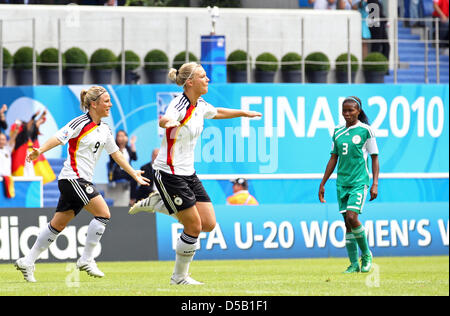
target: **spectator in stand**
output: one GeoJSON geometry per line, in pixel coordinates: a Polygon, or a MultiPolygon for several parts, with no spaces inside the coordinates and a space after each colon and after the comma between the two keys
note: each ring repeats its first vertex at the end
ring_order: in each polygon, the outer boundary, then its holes
{"type": "Polygon", "coordinates": [[[238,178],[232,181],[233,185],[233,195],[227,198],[227,204],[232,205],[257,205],[259,204],[255,197],[254,197],[249,193],[248,188],[248,183],[246,179],[242,178],[238,178]]]}
{"type": "Polygon", "coordinates": [[[372,42],[370,50],[372,52],[380,52],[389,60],[390,49],[390,45],[388,41],[388,31],[387,33],[388,22],[384,13],[384,8],[382,2],[379,0],[367,0],[368,5],[373,5],[373,4],[377,5],[379,9],[378,9],[380,21],[374,20],[372,24],[369,27],[371,38],[375,42],[372,42]]]}
{"type": "Polygon", "coordinates": [[[366,9],[368,4],[368,0],[355,0],[357,1],[352,1],[352,5],[353,9],[359,11],[361,15],[362,25],[362,57],[363,59],[368,55],[369,51],[369,43],[366,41],[371,39],[371,35],[367,22],[368,12],[366,9]]]}
{"type": "Polygon", "coordinates": [[[423,17],[422,10],[421,11],[422,4],[422,0],[410,0],[409,5],[409,16],[411,20],[410,21],[409,26],[412,27],[418,27],[423,26],[423,24],[419,19],[423,17]]]}
{"type": "Polygon", "coordinates": [[[342,10],[351,10],[352,8],[352,0],[338,0],[337,5],[337,9],[342,10]]]}
{"type": "Polygon", "coordinates": [[[24,5],[31,4],[40,4],[45,1],[39,0],[2,0],[0,3],[13,4],[26,4],[24,5]]]}
{"type": "Polygon", "coordinates": [[[7,106],[8,105],[4,104],[3,105],[0,109],[0,133],[1,133],[7,129],[8,125],[6,121],[5,113],[7,110],[7,106]]]}
{"type": "Polygon", "coordinates": [[[159,152],[159,148],[157,148],[152,151],[152,154],[151,161],[143,166],[139,169],[145,172],[142,174],[145,178],[150,179],[149,185],[142,185],[137,189],[136,200],[138,201],[140,200],[148,197],[150,193],[155,192],[156,188],[154,184],[154,180],[152,174],[153,174],[153,170],[152,165],[156,158],[159,152]]]}
{"type": "Polygon", "coordinates": [[[104,1],[104,6],[124,6],[125,2],[125,0],[108,0],[104,1]]]}
{"type": "MultiPolygon", "coordinates": [[[[116,163],[114,159],[110,158],[108,165],[109,177],[109,181],[115,181],[123,179],[129,181],[130,185],[130,205],[132,205],[136,202],[137,182],[126,172],[116,163]]],[[[116,143],[127,162],[131,165],[131,161],[136,161],[137,159],[136,147],[135,146],[136,140],[136,136],[132,136],[128,146],[128,134],[123,130],[119,130],[116,134],[116,143]]]]}
{"type": "Polygon", "coordinates": [[[16,136],[18,131],[16,130],[11,132],[9,142],[8,141],[6,134],[0,132],[0,177],[3,176],[11,176],[11,161],[12,163],[11,157],[12,149],[14,148],[16,136]]]}
{"type": "Polygon", "coordinates": [[[449,55],[449,42],[448,44],[449,38],[449,0],[433,0],[433,4],[434,8],[433,17],[439,18],[439,42],[440,40],[439,46],[442,47],[440,54],[449,55]]]}
{"type": "Polygon", "coordinates": [[[309,5],[310,4],[313,4],[313,8],[316,10],[332,10],[336,9],[336,4],[338,0],[308,0],[309,5]]]}

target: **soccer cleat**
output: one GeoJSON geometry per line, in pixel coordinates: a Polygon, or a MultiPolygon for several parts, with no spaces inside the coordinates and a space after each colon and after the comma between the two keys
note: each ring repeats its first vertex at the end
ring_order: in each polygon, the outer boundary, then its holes
{"type": "Polygon", "coordinates": [[[170,284],[173,285],[204,285],[204,283],[196,281],[188,275],[184,276],[186,277],[179,278],[175,278],[174,276],[171,277],[170,284]]]}
{"type": "Polygon", "coordinates": [[[356,273],[360,272],[360,268],[358,264],[352,264],[342,273],[347,274],[356,273]]]}
{"type": "Polygon", "coordinates": [[[35,265],[27,265],[23,262],[24,258],[21,258],[17,260],[14,265],[15,266],[17,270],[21,271],[23,275],[25,280],[32,283],[36,282],[36,280],[34,277],[34,275],[35,265]]]}
{"type": "Polygon", "coordinates": [[[367,273],[371,270],[372,266],[373,256],[371,252],[367,255],[362,255],[361,258],[361,272],[363,273],[367,273]]]}
{"type": "Polygon", "coordinates": [[[162,199],[157,191],[154,192],[150,193],[148,197],[137,202],[129,209],[128,214],[134,215],[140,212],[145,212],[154,213],[155,211],[155,205],[162,199]]]}
{"type": "Polygon", "coordinates": [[[99,270],[95,261],[93,260],[85,262],[82,262],[80,257],[77,262],[76,264],[77,268],[81,271],[86,271],[88,275],[95,277],[100,277],[98,278],[104,277],[104,273],[100,270],[99,270]]]}

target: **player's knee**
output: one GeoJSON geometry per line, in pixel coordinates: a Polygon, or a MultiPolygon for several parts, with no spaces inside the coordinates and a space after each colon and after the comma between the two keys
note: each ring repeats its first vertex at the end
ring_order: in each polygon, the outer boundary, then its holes
{"type": "Polygon", "coordinates": [[[56,230],[60,232],[64,230],[66,226],[66,224],[65,223],[51,222],[50,225],[56,230]]]}
{"type": "Polygon", "coordinates": [[[202,231],[205,232],[212,232],[210,231],[214,230],[215,226],[216,226],[216,222],[215,221],[213,222],[203,223],[202,227],[202,231]]]}
{"type": "Polygon", "coordinates": [[[191,221],[191,222],[184,224],[184,231],[188,234],[192,236],[198,236],[202,230],[202,226],[200,221],[191,221]]]}
{"type": "Polygon", "coordinates": [[[358,221],[358,216],[355,212],[349,211],[347,211],[346,214],[346,226],[349,227],[355,227],[355,225],[358,221]]]}

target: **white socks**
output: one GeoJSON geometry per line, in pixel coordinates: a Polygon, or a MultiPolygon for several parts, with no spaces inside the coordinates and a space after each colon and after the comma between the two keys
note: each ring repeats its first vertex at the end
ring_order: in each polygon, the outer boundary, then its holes
{"type": "MultiPolygon", "coordinates": [[[[83,254],[80,260],[84,262],[93,260],[94,254],[94,250],[101,238],[104,232],[109,219],[100,217],[95,217],[90,223],[88,229],[86,238],[86,242],[83,254]]],[[[40,254],[49,248],[52,242],[54,242],[60,232],[53,228],[50,223],[40,232],[38,237],[29,253],[24,257],[25,264],[29,265],[33,265],[38,258],[40,254]]]]}
{"type": "Polygon", "coordinates": [[[49,222],[45,228],[43,228],[29,253],[24,257],[25,264],[29,265],[33,265],[38,258],[41,253],[48,249],[52,242],[56,240],[57,236],[60,232],[53,228],[49,222]]]}
{"type": "Polygon", "coordinates": [[[83,262],[92,261],[94,257],[94,250],[101,238],[105,230],[106,226],[109,221],[109,218],[98,217],[94,217],[96,218],[92,219],[88,227],[85,246],[83,253],[80,259],[83,262]]]}
{"type": "Polygon", "coordinates": [[[176,258],[173,276],[175,279],[179,279],[183,278],[188,275],[189,266],[191,262],[198,247],[197,245],[198,237],[189,236],[183,231],[180,237],[177,241],[176,250],[176,258]]]}
{"type": "Polygon", "coordinates": [[[172,217],[178,221],[178,219],[176,215],[174,214],[169,214],[169,212],[166,207],[162,199],[160,199],[155,205],[154,209],[155,211],[163,214],[168,215],[172,217]]]}

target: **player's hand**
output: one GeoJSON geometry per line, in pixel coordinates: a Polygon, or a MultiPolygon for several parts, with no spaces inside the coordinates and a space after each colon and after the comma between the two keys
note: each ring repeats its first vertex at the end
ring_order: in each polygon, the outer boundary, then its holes
{"type": "Polygon", "coordinates": [[[374,186],[373,184],[370,190],[370,200],[368,201],[371,201],[377,198],[378,192],[378,187],[375,183],[374,186]]]}
{"type": "Polygon", "coordinates": [[[246,117],[251,118],[262,117],[262,113],[254,111],[246,111],[245,116],[246,117]]]}
{"type": "Polygon", "coordinates": [[[180,122],[176,120],[168,120],[165,125],[165,128],[170,128],[180,126],[180,122]]]}
{"type": "Polygon", "coordinates": [[[319,188],[319,194],[318,192],[319,199],[321,203],[326,203],[326,200],[324,198],[325,191],[324,186],[321,185],[319,188]]]}
{"type": "Polygon", "coordinates": [[[40,156],[41,152],[40,154],[40,149],[38,148],[32,148],[32,151],[27,154],[26,161],[29,162],[30,162],[36,159],[40,156]]]}
{"type": "Polygon", "coordinates": [[[139,185],[144,185],[148,186],[150,181],[148,178],[142,176],[142,174],[145,172],[142,170],[134,170],[134,177],[133,177],[139,185]]]}

